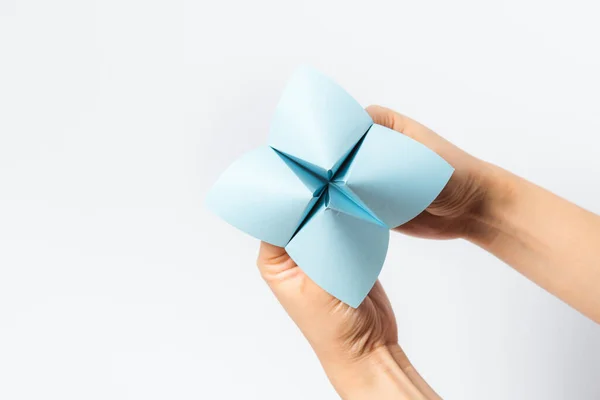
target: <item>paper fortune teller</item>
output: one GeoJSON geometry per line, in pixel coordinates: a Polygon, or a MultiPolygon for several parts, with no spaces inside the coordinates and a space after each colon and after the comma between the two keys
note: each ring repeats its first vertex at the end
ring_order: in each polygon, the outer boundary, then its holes
{"type": "Polygon", "coordinates": [[[400,133],[374,123],[367,112],[336,83],[312,68],[302,67],[296,71],[285,88],[274,114],[267,144],[246,154],[232,164],[220,177],[209,193],[207,200],[208,207],[228,223],[261,240],[286,249],[289,255],[312,280],[327,292],[352,307],[358,307],[376,282],[387,253],[390,229],[406,223],[426,209],[446,185],[454,170],[445,160],[423,145],[400,133]]]}

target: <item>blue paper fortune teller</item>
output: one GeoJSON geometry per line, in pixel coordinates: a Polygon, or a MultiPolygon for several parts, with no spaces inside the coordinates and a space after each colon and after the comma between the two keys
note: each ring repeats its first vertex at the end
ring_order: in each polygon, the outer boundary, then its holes
{"type": "Polygon", "coordinates": [[[253,150],[236,161],[224,172],[208,195],[207,205],[228,223],[261,240],[285,248],[290,256],[309,277],[327,292],[352,307],[358,307],[376,282],[387,253],[390,229],[405,223],[426,209],[446,185],[454,170],[445,160],[423,145],[402,134],[374,123],[366,111],[338,85],[314,69],[302,67],[294,74],[284,90],[272,122],[268,145],[253,150]]]}

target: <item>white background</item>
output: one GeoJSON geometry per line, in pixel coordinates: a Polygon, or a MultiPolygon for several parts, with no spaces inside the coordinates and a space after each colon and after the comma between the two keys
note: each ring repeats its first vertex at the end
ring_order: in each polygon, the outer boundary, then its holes
{"type": "MultiPolygon", "coordinates": [[[[281,88],[297,64],[309,63],[334,78],[364,105],[379,102],[423,122],[472,154],[503,166],[595,212],[600,212],[600,67],[598,2],[514,0],[500,2],[462,1],[304,1],[0,0],[0,399],[336,399],[309,346],[261,280],[254,265],[258,243],[208,213],[202,205],[204,195],[219,173],[239,155],[264,142],[281,88]]],[[[395,234],[381,279],[397,312],[401,344],[422,375],[446,399],[600,399],[600,328],[481,250],[463,241],[425,241],[395,234]]]]}

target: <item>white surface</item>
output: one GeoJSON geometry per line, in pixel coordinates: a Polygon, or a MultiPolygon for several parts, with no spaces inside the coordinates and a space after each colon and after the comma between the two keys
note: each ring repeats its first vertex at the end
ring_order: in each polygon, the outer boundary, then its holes
{"type": "MultiPolygon", "coordinates": [[[[309,346],[263,284],[255,268],[257,242],[221,222],[202,207],[202,198],[221,170],[242,153],[265,141],[270,118],[286,78],[298,63],[309,63],[336,79],[363,104],[382,103],[418,119],[472,153],[514,171],[595,212],[600,212],[600,118],[600,66],[598,8],[597,2],[513,0],[501,2],[455,1],[204,1],[3,1],[0,14],[0,399],[336,399],[309,346]]],[[[477,248],[463,241],[433,242],[394,235],[382,278],[397,313],[401,344],[422,374],[446,399],[599,399],[600,328],[477,248]]]]}

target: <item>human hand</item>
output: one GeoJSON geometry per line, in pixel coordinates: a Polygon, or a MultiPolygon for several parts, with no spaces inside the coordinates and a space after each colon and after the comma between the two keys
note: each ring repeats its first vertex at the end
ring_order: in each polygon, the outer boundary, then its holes
{"type": "Polygon", "coordinates": [[[319,359],[332,384],[343,399],[349,400],[372,399],[435,399],[439,398],[413,368],[397,342],[397,327],[392,308],[381,284],[377,282],[369,294],[358,308],[354,309],[338,300],[319,287],[300,269],[283,249],[263,242],[261,246],[257,263],[261,274],[284,308],[306,337],[319,359]]]}
{"type": "MultiPolygon", "coordinates": [[[[465,238],[498,256],[520,272],[595,320],[600,321],[596,292],[598,278],[594,238],[600,230],[600,218],[556,196],[497,167],[477,159],[445,140],[429,129],[405,116],[380,106],[369,106],[367,110],[374,122],[400,132],[425,145],[450,163],[455,169],[453,176],[435,201],[416,218],[394,229],[407,234],[435,239],[465,238]],[[561,224],[561,219],[571,221],[562,234],[556,234],[553,227],[561,224]],[[568,243],[578,243],[580,250],[575,256],[568,243]]],[[[440,399],[413,368],[397,342],[397,327],[391,305],[378,281],[360,306],[354,309],[337,300],[315,284],[294,262],[282,248],[262,242],[258,263],[262,275],[282,305],[309,341],[336,390],[343,399],[440,399]]]]}
{"type": "MultiPolygon", "coordinates": [[[[439,398],[414,369],[397,342],[397,326],[391,305],[381,285],[378,281],[358,309],[353,309],[330,295],[318,286],[300,269],[283,249],[263,242],[258,259],[258,265],[262,275],[282,305],[301,330],[316,353],[334,387],[344,399],[400,398],[419,399],[439,398]]],[[[378,106],[369,106],[367,110],[374,122],[398,131],[427,146],[449,162],[455,169],[453,176],[438,198],[423,213],[395,230],[412,235],[433,238],[447,238],[464,237],[476,226],[478,213],[482,211],[486,197],[485,172],[486,164],[464,152],[421,124],[391,110],[378,106]]]]}
{"type": "MultiPolygon", "coordinates": [[[[416,236],[436,239],[467,238],[478,233],[480,226],[479,221],[487,211],[490,194],[494,181],[495,167],[470,155],[446,140],[425,126],[401,114],[381,106],[370,106],[366,109],[375,123],[397,131],[423,144],[438,154],[454,167],[455,171],[447,185],[440,194],[426,210],[410,221],[396,228],[399,232],[416,236]]],[[[494,201],[498,201],[499,197],[494,190],[494,201]]]]}

